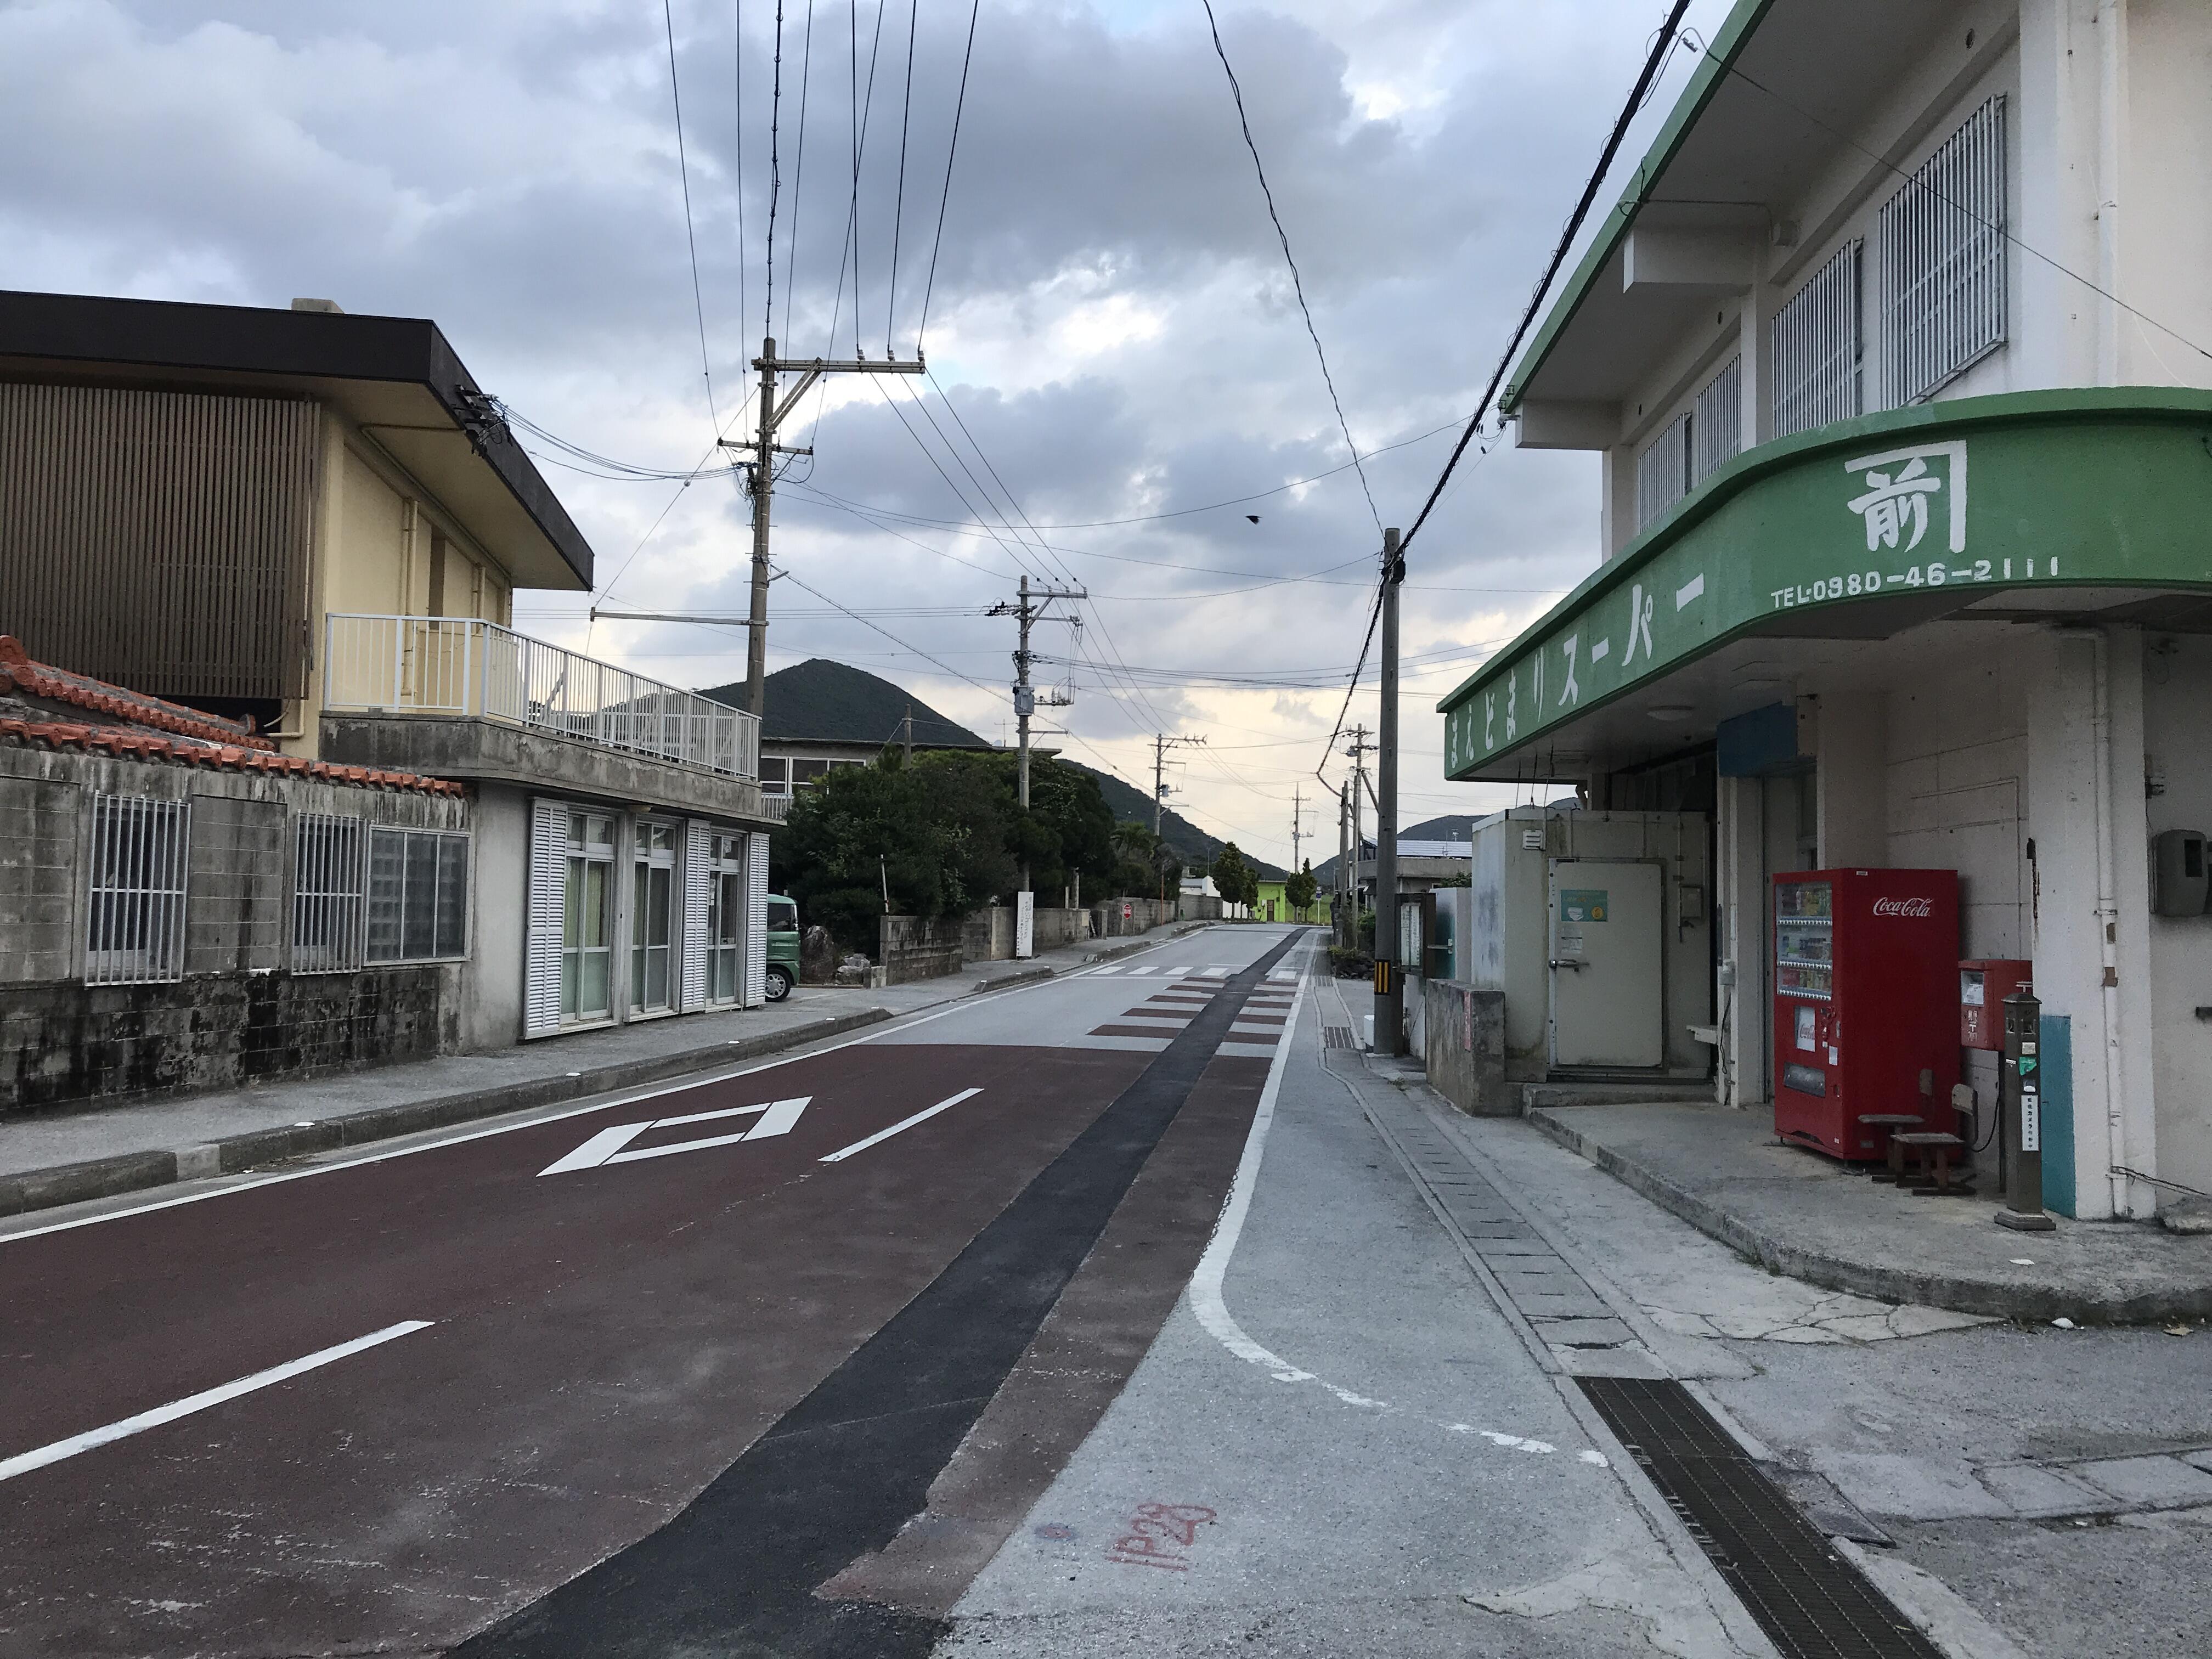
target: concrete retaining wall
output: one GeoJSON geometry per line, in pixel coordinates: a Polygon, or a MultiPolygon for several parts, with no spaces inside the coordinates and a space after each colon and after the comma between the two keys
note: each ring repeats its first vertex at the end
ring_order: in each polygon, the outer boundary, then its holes
{"type": "Polygon", "coordinates": [[[1482,1115],[1516,1115],[1519,1110],[1518,1091],[1507,1088],[1504,1063],[1504,993],[1501,990],[1479,988],[1455,981],[1422,981],[1422,1053],[1429,1083],[1462,1112],[1482,1115]]]}
{"type": "Polygon", "coordinates": [[[1094,937],[1107,938],[1138,935],[1178,919],[1176,902],[1123,896],[1091,908],[1094,937]]]}
{"type": "Polygon", "coordinates": [[[965,919],[955,918],[927,921],[919,917],[894,915],[879,918],[877,962],[884,972],[884,984],[894,985],[958,973],[963,966],[965,919]]]}

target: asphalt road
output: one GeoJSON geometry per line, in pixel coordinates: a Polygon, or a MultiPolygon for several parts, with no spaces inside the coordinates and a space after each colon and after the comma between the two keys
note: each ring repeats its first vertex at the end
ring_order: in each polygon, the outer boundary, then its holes
{"type": "Polygon", "coordinates": [[[1288,986],[1266,975],[1294,942],[1291,930],[1214,930],[1099,972],[988,997],[796,1059],[694,1084],[19,1226],[0,1236],[0,1321],[9,1403],[0,1437],[0,1655],[631,1652],[928,1652],[951,1605],[1110,1402],[1152,1340],[1211,1232],[1288,1009],[1288,986]],[[958,1527],[912,1531],[957,1450],[968,1487],[958,1527]],[[840,1570],[858,1575],[849,1601],[812,1594],[840,1570]]]}

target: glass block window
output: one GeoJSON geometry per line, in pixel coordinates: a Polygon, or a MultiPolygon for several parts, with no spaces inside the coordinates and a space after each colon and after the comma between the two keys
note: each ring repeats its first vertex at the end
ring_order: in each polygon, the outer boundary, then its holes
{"type": "Polygon", "coordinates": [[[377,828],[370,831],[368,889],[367,960],[380,963],[458,958],[466,954],[468,836],[463,833],[377,828]]]}

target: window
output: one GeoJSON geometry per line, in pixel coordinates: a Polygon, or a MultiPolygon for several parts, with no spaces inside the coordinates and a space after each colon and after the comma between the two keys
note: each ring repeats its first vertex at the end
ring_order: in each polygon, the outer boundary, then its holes
{"type": "Polygon", "coordinates": [[[771,899],[768,906],[767,924],[770,931],[795,932],[799,927],[798,908],[795,902],[787,899],[771,899]]]}
{"type": "Polygon", "coordinates": [[[827,763],[822,759],[793,757],[790,762],[791,775],[793,788],[809,784],[822,777],[827,770],[827,763]]]}
{"type": "Polygon", "coordinates": [[[565,1024],[611,1017],[611,915],[614,823],[611,816],[574,811],[568,814],[567,864],[562,926],[561,1018],[565,1024]]]}
{"type": "Polygon", "coordinates": [[[92,801],[85,979],[93,983],[165,981],[181,978],[189,807],[185,802],[94,793],[92,801]]]}
{"type": "Polygon", "coordinates": [[[368,880],[367,961],[385,963],[460,957],[465,954],[468,836],[463,833],[377,828],[370,830],[368,880]]]}
{"type": "Polygon", "coordinates": [[[302,813],[296,817],[292,965],[295,972],[318,973],[356,969],[363,961],[366,822],[356,817],[302,813]]]}
{"type": "Polygon", "coordinates": [[[1693,489],[1743,449],[1741,392],[1741,356],[1731,358],[1698,395],[1692,412],[1689,448],[1689,486],[1693,489]]]}
{"type": "Polygon", "coordinates": [[[1861,374],[1862,333],[1860,268],[1862,244],[1854,240],[1839,250],[1771,320],[1771,345],[1774,373],[1773,413],[1775,437],[1784,437],[1863,413],[1861,374]]]}
{"type": "Polygon", "coordinates": [[[711,836],[708,871],[708,909],[707,925],[707,997],[711,1002],[726,1004],[738,1001],[742,989],[742,932],[745,913],[742,841],[737,835],[717,832],[711,836]]]}
{"type": "Polygon", "coordinates": [[[759,781],[764,793],[774,795],[789,793],[789,762],[785,758],[763,757],[759,763],[759,781]]]}
{"type": "Polygon", "coordinates": [[[1656,522],[1686,494],[1690,417],[1686,414],[1668,423],[1638,456],[1637,470],[1637,520],[1639,531],[1656,522]]]}
{"type": "Polygon", "coordinates": [[[634,836],[634,897],[632,918],[631,1004],[640,1012],[662,1012],[672,1007],[672,899],[675,869],[676,830],[672,824],[640,820],[634,836]]]}
{"type": "Polygon", "coordinates": [[[2003,343],[2007,337],[2005,221],[2004,100],[2001,94],[1988,100],[1916,171],[1880,210],[1883,391],[1890,407],[1923,399],[2003,343]]]}
{"type": "Polygon", "coordinates": [[[1698,393],[1691,410],[1665,426],[1638,456],[1637,475],[1637,527],[1639,532],[1653,523],[1741,449],[1740,357],[1732,357],[1698,393]]]}

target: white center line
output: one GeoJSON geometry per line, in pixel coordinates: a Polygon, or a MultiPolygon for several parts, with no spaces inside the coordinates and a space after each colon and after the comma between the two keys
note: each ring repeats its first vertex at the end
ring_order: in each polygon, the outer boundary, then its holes
{"type": "Polygon", "coordinates": [[[203,1392],[1,1461],[0,1480],[6,1480],[100,1446],[171,1422],[295,1376],[411,1333],[428,1328],[432,1321],[410,1320],[203,1392]]]}
{"type": "Polygon", "coordinates": [[[981,1092],[981,1088],[969,1088],[864,1139],[820,1158],[822,1162],[838,1162],[872,1147],[981,1092]]]}

